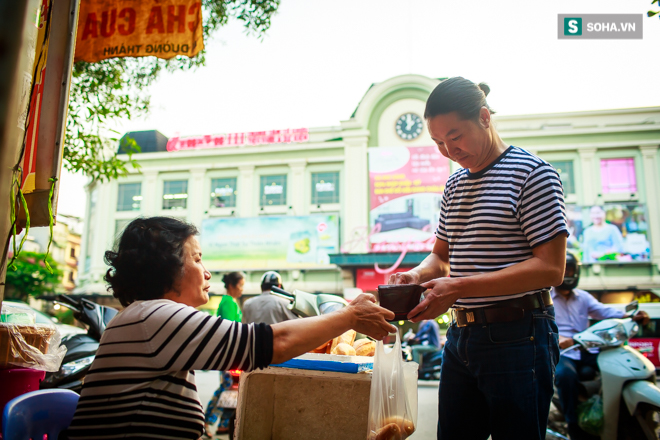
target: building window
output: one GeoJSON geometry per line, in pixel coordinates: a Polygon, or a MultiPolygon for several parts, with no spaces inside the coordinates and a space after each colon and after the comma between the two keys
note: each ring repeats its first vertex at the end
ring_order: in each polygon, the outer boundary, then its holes
{"type": "Polygon", "coordinates": [[[117,211],[140,211],[141,203],[142,198],[141,193],[141,183],[123,183],[118,185],[117,211]]]}
{"type": "Polygon", "coordinates": [[[236,191],[237,182],[237,178],[220,178],[211,180],[211,207],[219,208],[230,207],[235,207],[236,203],[237,189],[236,191]]]}
{"type": "Polygon", "coordinates": [[[76,249],[72,247],[70,250],[70,257],[75,258],[76,256],[76,249]]]}
{"type": "Polygon", "coordinates": [[[287,175],[272,175],[270,176],[260,176],[261,200],[261,206],[268,206],[287,205],[287,175]]]}
{"type": "Polygon", "coordinates": [[[564,194],[575,194],[574,177],[573,165],[573,161],[552,161],[548,163],[550,163],[557,171],[560,177],[563,186],[564,194]]]}
{"type": "Polygon", "coordinates": [[[311,203],[315,205],[335,203],[339,203],[339,172],[325,172],[321,173],[312,173],[312,196],[311,203]]]}
{"type": "Polygon", "coordinates": [[[164,181],[163,198],[163,202],[162,209],[167,210],[183,210],[187,208],[187,200],[188,196],[187,192],[188,180],[173,180],[171,181],[164,181]]]}
{"type": "Polygon", "coordinates": [[[603,194],[616,193],[637,193],[634,158],[619,158],[617,159],[601,159],[600,163],[601,167],[601,185],[603,194]]]}
{"type": "Polygon", "coordinates": [[[69,282],[74,283],[74,276],[73,272],[69,272],[68,274],[68,278],[69,282]]]}

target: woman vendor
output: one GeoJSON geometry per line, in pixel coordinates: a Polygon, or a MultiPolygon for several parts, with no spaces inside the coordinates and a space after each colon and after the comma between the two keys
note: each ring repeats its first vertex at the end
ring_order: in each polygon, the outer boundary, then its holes
{"type": "Polygon", "coordinates": [[[197,393],[193,370],[224,370],[237,369],[247,371],[283,362],[313,349],[352,328],[379,340],[397,329],[386,322],[394,317],[393,313],[376,305],[373,295],[361,295],[340,311],[317,317],[287,321],[270,326],[266,324],[243,324],[208,315],[194,308],[207,303],[211,275],[205,268],[195,226],[173,218],[154,217],[136,219],[127,226],[120,238],[115,250],[106,252],[105,259],[110,268],[105,277],[114,295],[126,308],[114,318],[104,333],[95,359],[85,380],[75,415],[66,435],[70,439],[158,438],[163,439],[199,439],[204,430],[204,412],[197,393]]]}

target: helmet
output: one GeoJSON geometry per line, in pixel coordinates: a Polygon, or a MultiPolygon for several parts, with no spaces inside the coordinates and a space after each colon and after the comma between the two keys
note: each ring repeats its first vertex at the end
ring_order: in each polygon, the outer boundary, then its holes
{"type": "Polygon", "coordinates": [[[263,291],[270,290],[274,285],[281,288],[282,284],[282,279],[280,274],[274,271],[268,271],[263,274],[261,281],[261,290],[263,291]]]}
{"type": "Polygon", "coordinates": [[[564,290],[572,290],[577,287],[579,281],[581,264],[575,256],[575,255],[570,252],[567,252],[566,257],[566,264],[564,276],[563,281],[561,285],[557,287],[557,289],[564,290]]]}

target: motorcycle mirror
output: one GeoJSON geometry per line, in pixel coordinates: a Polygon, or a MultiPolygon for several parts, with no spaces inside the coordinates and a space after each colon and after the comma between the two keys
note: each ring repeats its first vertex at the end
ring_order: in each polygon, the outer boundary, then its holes
{"type": "Polygon", "coordinates": [[[80,313],[80,310],[76,307],[73,306],[73,305],[55,300],[55,301],[52,302],[55,304],[59,304],[57,305],[63,306],[73,311],[74,312],[80,313]]]}
{"type": "Polygon", "coordinates": [[[292,304],[295,300],[295,295],[280,288],[275,286],[272,286],[270,290],[271,290],[271,294],[275,294],[274,295],[287,300],[291,302],[292,304]]]}
{"type": "Polygon", "coordinates": [[[84,298],[82,298],[81,302],[84,307],[90,310],[94,310],[95,308],[95,304],[88,300],[84,298]]]}
{"type": "Polygon", "coordinates": [[[55,304],[56,303],[63,304],[69,307],[69,306],[78,307],[78,302],[72,298],[68,296],[63,294],[60,294],[56,296],[55,304]]]}

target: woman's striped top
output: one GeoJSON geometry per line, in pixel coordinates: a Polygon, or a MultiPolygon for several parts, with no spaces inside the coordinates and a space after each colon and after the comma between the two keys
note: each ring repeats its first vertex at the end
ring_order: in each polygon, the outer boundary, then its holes
{"type": "MultiPolygon", "coordinates": [[[[500,270],[531,258],[533,248],[568,232],[561,181],[557,172],[550,164],[522,149],[511,146],[495,161],[477,174],[464,168],[452,174],[448,180],[444,191],[436,237],[449,243],[450,277],[463,277],[500,270]]],[[[457,307],[480,307],[490,305],[496,302],[519,297],[548,288],[496,297],[474,297],[461,299],[456,302],[457,307]]]]}
{"type": "Polygon", "coordinates": [[[188,306],[165,299],[134,302],[115,317],[103,334],[98,352],[85,380],[73,421],[66,433],[69,439],[103,439],[136,438],[171,439],[199,439],[203,433],[204,419],[203,409],[198,397],[193,370],[225,370],[234,369],[249,370],[266,367],[272,361],[273,339],[272,329],[267,324],[243,324],[217,318],[188,306]]]}

